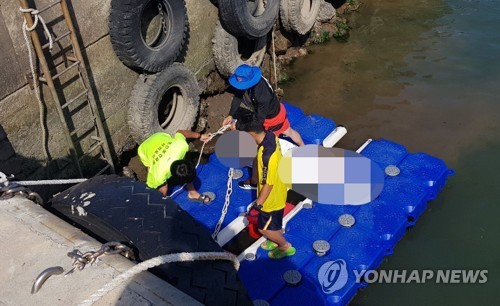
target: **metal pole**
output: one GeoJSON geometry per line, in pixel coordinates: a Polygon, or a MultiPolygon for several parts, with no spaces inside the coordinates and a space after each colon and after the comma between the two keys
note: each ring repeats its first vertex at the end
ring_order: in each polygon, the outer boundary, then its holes
{"type": "MultiPolygon", "coordinates": [[[[69,147],[69,152],[73,159],[78,172],[80,176],[84,176],[83,175],[81,168],[79,164],[78,158],[75,147],[66,124],[65,125],[66,120],[61,105],[49,68],[36,30],[30,31],[30,35],[32,40],[35,51],[39,60],[42,71],[54,101],[58,114],[63,125],[64,132],[65,138],[69,147]]],[[[23,13],[28,27],[33,27],[33,18],[31,13],[27,12],[23,13]]],[[[27,0],[19,0],[21,8],[26,9],[30,8],[27,0]]]]}
{"type": "Polygon", "coordinates": [[[68,7],[66,0],[61,0],[61,6],[63,15],[68,28],[70,32],[70,37],[73,48],[75,55],[79,62],[79,66],[80,72],[82,76],[82,80],[86,88],[88,88],[87,93],[92,111],[94,115],[96,124],[102,141],[102,148],[103,148],[105,157],[110,167],[112,173],[115,173],[115,169],[110,149],[107,140],[105,132],[100,116],[93,91],[88,82],[89,78],[84,64],[83,58],[74,27],[68,7]]]}

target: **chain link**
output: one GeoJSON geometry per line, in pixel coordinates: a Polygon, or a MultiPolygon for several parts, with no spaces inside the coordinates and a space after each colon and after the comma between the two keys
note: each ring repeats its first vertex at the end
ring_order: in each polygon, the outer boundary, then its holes
{"type": "Polygon", "coordinates": [[[37,193],[32,191],[26,187],[10,181],[8,180],[14,177],[8,177],[0,171],[0,199],[8,199],[13,197],[17,195],[24,197],[40,205],[43,205],[43,200],[41,196],[37,193]]]}
{"type": "Polygon", "coordinates": [[[220,231],[223,222],[227,213],[229,204],[230,204],[230,197],[232,193],[232,186],[234,170],[233,168],[230,168],[228,174],[227,189],[225,197],[225,202],[222,211],[221,216],[216,226],[213,235],[212,233],[212,238],[217,241],[217,237],[220,231]]]}
{"type": "Polygon", "coordinates": [[[130,258],[133,256],[133,252],[131,248],[125,245],[118,242],[109,242],[102,245],[101,248],[96,251],[88,251],[83,253],[77,249],[67,253],[68,257],[74,260],[72,264],[73,268],[69,273],[72,272],[75,268],[79,270],[83,270],[87,264],[92,265],[100,256],[105,255],[112,255],[124,253],[123,254],[125,257],[130,258]]]}
{"type": "Polygon", "coordinates": [[[159,0],[158,3],[158,8],[161,21],[162,29],[165,35],[168,35],[168,29],[167,27],[165,15],[162,4],[161,5],[161,0],[159,0]]]}

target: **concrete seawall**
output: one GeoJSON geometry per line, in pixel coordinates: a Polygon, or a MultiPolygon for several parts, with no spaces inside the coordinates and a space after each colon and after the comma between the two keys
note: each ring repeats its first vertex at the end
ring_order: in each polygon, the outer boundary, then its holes
{"type": "MultiPolygon", "coordinates": [[[[19,11],[19,1],[4,1],[0,6],[0,90],[0,123],[4,129],[17,154],[26,158],[23,168],[24,176],[29,176],[36,170],[39,163],[44,161],[39,114],[39,106],[29,80],[30,70],[28,53],[22,31],[23,16],[19,11]]],[[[105,118],[104,125],[112,144],[114,153],[119,154],[122,149],[130,140],[126,121],[127,103],[130,93],[138,77],[137,73],[123,65],[114,54],[109,36],[108,23],[110,0],[91,0],[87,1],[68,1],[87,63],[87,68],[97,101],[105,118]]],[[[212,56],[212,40],[215,24],[218,17],[217,8],[208,0],[186,0],[189,23],[189,34],[185,64],[197,75],[198,79],[204,78],[214,67],[212,56]]],[[[49,91],[43,85],[42,99],[46,112],[45,120],[48,132],[48,144],[52,159],[60,159],[67,156],[67,145],[61,132],[62,127],[49,91]]],[[[57,34],[63,33],[65,26],[58,5],[43,15],[50,30],[57,34]]],[[[82,90],[70,76],[60,81],[65,96],[70,98],[75,96],[82,90]]],[[[73,115],[74,124],[81,124],[88,121],[87,113],[73,115]]],[[[62,39],[61,45],[55,44],[52,54],[57,56],[61,49],[69,45],[69,40],[62,39]]],[[[37,0],[37,7],[41,8],[52,2],[52,0],[37,0]]],[[[62,63],[62,59],[58,58],[55,63],[62,63]]],[[[82,146],[86,145],[86,141],[82,141],[82,146]]]]}

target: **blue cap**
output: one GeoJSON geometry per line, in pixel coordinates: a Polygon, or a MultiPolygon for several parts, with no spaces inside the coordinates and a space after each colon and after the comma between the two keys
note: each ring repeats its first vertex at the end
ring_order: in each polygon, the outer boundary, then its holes
{"type": "Polygon", "coordinates": [[[250,66],[246,64],[242,64],[235,70],[234,74],[229,77],[229,83],[234,87],[241,90],[245,90],[254,86],[260,81],[262,74],[260,67],[250,66]]]}

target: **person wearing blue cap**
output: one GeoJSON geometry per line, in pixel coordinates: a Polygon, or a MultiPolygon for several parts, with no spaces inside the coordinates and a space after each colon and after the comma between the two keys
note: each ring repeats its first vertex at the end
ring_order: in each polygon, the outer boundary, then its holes
{"type": "MultiPolygon", "coordinates": [[[[272,132],[278,137],[282,134],[292,139],[297,145],[302,146],[304,145],[302,138],[298,132],[292,129],[286,115],[286,110],[283,104],[280,103],[274,91],[268,81],[262,75],[261,68],[244,64],[238,67],[229,79],[229,83],[238,91],[233,98],[229,114],[223,121],[223,126],[231,123],[242,103],[248,109],[254,112],[257,122],[263,126],[266,131],[272,132]]],[[[240,182],[239,186],[244,189],[256,189],[256,178],[254,175],[251,180],[240,182]]]]}

